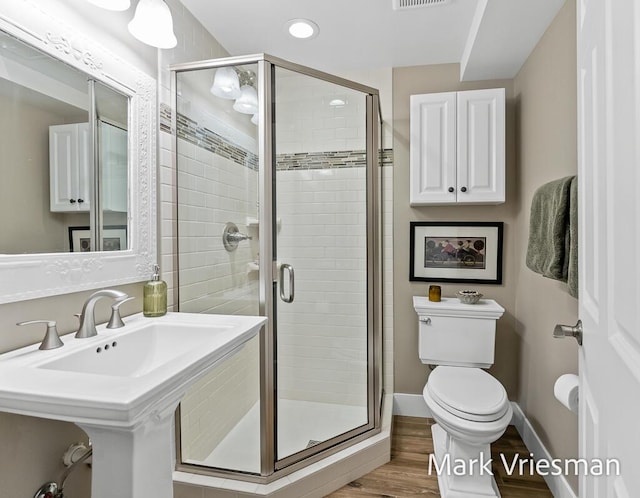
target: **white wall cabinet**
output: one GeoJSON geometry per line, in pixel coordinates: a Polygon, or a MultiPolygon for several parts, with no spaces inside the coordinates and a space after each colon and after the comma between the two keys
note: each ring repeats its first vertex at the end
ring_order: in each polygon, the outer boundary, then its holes
{"type": "Polygon", "coordinates": [[[410,204],[416,206],[429,205],[482,204],[497,204],[505,202],[505,89],[495,89],[415,95],[410,96],[410,204]]]}
{"type": "Polygon", "coordinates": [[[88,212],[90,208],[91,173],[89,125],[86,123],[50,126],[49,130],[50,168],[50,210],[56,212],[88,212]]]}
{"type": "MultiPolygon", "coordinates": [[[[49,126],[50,166],[50,210],[58,212],[86,212],[90,211],[91,185],[91,172],[93,165],[90,155],[90,132],[88,123],[49,126]]],[[[99,127],[99,151],[102,173],[102,205],[104,211],[127,212],[128,202],[127,131],[102,122],[99,127]]]]}

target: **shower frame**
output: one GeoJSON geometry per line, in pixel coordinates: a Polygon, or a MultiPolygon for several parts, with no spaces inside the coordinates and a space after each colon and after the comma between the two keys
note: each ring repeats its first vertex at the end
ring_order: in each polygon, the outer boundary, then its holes
{"type": "Polygon", "coordinates": [[[382,379],[382,280],[380,195],[381,147],[381,116],[378,90],[337,76],[262,53],[170,65],[171,76],[173,152],[173,177],[174,261],[174,310],[179,311],[179,279],[177,210],[178,192],[177,164],[178,158],[177,116],[178,102],[178,73],[210,69],[228,66],[257,65],[258,121],[258,155],[259,159],[258,182],[260,251],[259,256],[259,314],[270,318],[260,333],[260,474],[215,468],[182,462],[180,406],[176,413],[176,469],[185,472],[266,484],[323,459],[380,433],[383,390],[382,379]],[[367,310],[367,403],[368,423],[279,460],[276,454],[276,430],[275,351],[274,302],[277,298],[278,270],[274,255],[276,233],[274,219],[275,205],[274,190],[276,161],[275,156],[274,114],[275,100],[274,84],[276,67],[284,69],[361,92],[366,95],[366,150],[367,310]]]}

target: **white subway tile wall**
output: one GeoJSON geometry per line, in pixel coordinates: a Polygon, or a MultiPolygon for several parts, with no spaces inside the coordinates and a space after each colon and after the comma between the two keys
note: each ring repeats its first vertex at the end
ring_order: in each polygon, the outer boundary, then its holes
{"type": "Polygon", "coordinates": [[[257,237],[239,243],[235,251],[229,252],[224,248],[222,235],[227,222],[235,223],[241,232],[248,233],[252,228],[247,225],[247,218],[255,218],[257,214],[257,172],[179,138],[178,145],[178,222],[180,301],[180,310],[184,312],[234,314],[258,314],[258,289],[256,275],[249,268],[249,263],[255,260],[257,249],[257,237]]]}
{"type": "Polygon", "coordinates": [[[366,169],[362,167],[277,172],[277,217],[281,219],[278,237],[278,262],[292,265],[295,271],[295,300],[291,305],[278,300],[278,398],[350,405],[366,405],[367,401],[366,212],[366,169]]]}
{"type": "MultiPolygon", "coordinates": [[[[226,360],[193,386],[181,402],[182,453],[184,461],[197,464],[205,461],[216,447],[259,400],[259,338],[257,337],[247,343],[242,350],[226,360]]],[[[260,467],[250,469],[242,468],[247,471],[260,472],[260,467]]],[[[255,426],[254,430],[259,433],[259,426],[255,426]]]]}
{"type": "Polygon", "coordinates": [[[302,153],[331,151],[364,150],[366,135],[366,99],[362,93],[321,80],[282,69],[276,68],[276,89],[277,153],[302,153]],[[340,105],[333,105],[337,99],[345,103],[340,105]]]}

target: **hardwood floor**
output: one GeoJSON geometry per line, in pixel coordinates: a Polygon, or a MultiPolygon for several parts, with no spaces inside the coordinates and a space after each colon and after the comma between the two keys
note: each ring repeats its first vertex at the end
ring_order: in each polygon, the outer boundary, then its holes
{"type": "MultiPolygon", "coordinates": [[[[352,482],[328,496],[332,498],[393,497],[440,497],[436,475],[428,476],[428,456],[433,450],[430,427],[434,422],[430,419],[395,416],[393,425],[391,461],[368,474],[352,482]]],[[[514,427],[510,425],[504,435],[492,445],[493,473],[503,498],[553,498],[542,477],[535,475],[531,476],[527,466],[525,475],[518,475],[517,471],[509,477],[498,454],[503,453],[506,462],[510,465],[517,453],[523,458],[528,458],[529,453],[514,427]]]]}

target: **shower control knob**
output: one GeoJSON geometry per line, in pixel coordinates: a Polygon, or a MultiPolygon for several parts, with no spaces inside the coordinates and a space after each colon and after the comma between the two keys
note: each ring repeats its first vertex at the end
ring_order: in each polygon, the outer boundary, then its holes
{"type": "Polygon", "coordinates": [[[463,187],[460,189],[462,193],[467,192],[467,188],[465,187],[463,187]]]}
{"type": "Polygon", "coordinates": [[[449,187],[448,190],[448,192],[453,193],[455,189],[453,188],[455,187],[449,187]]]}

